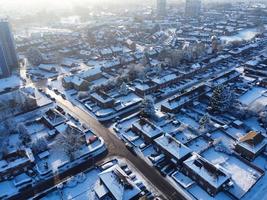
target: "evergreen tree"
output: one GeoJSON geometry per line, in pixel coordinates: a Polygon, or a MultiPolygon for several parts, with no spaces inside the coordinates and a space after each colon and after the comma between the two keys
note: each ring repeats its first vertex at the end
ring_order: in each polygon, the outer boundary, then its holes
{"type": "Polygon", "coordinates": [[[214,112],[218,112],[221,113],[227,111],[229,108],[233,99],[232,94],[229,88],[222,85],[218,86],[213,90],[213,93],[210,102],[211,108],[214,112]]]}
{"type": "Polygon", "coordinates": [[[30,48],[27,52],[27,58],[30,63],[35,66],[39,66],[43,61],[43,58],[41,52],[36,48],[30,48]]]}
{"type": "Polygon", "coordinates": [[[119,92],[120,94],[125,96],[126,95],[128,94],[128,90],[127,86],[125,82],[123,82],[120,87],[119,92]]]}
{"type": "Polygon", "coordinates": [[[155,113],[155,109],[153,99],[146,97],[145,98],[143,101],[143,105],[142,106],[143,108],[141,113],[143,113],[141,114],[147,117],[152,117],[155,113]]]}

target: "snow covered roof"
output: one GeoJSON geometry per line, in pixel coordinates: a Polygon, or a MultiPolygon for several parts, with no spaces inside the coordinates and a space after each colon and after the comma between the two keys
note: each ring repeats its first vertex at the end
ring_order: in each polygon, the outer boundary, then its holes
{"type": "Polygon", "coordinates": [[[22,85],[22,82],[19,76],[15,75],[5,78],[0,79],[0,92],[4,92],[7,89],[13,88],[13,89],[17,88],[22,85]]]}
{"type": "Polygon", "coordinates": [[[96,75],[101,73],[102,72],[101,70],[101,66],[96,66],[92,68],[81,72],[79,73],[79,77],[84,78],[88,78],[96,75]]]}
{"type": "Polygon", "coordinates": [[[66,134],[70,132],[71,131],[77,135],[84,135],[84,132],[79,129],[73,122],[69,121],[64,123],[63,123],[55,127],[55,128],[59,133],[66,134]]]}
{"type": "Polygon", "coordinates": [[[85,83],[88,82],[82,78],[81,78],[77,76],[73,76],[70,80],[75,86],[80,86],[85,83]]]}
{"type": "Polygon", "coordinates": [[[250,60],[245,63],[247,65],[251,66],[255,66],[259,64],[259,60],[255,59],[251,60],[250,60]]]}
{"type": "Polygon", "coordinates": [[[207,87],[203,85],[199,85],[184,93],[180,95],[177,95],[170,98],[166,101],[162,103],[162,107],[167,109],[170,110],[174,110],[178,108],[184,104],[189,102],[195,99],[201,95],[208,92],[210,89],[207,87]]]}
{"type": "Polygon", "coordinates": [[[13,182],[15,186],[18,186],[32,181],[32,179],[25,173],[23,173],[15,177],[14,178],[13,182]]]}
{"type": "Polygon", "coordinates": [[[152,123],[149,121],[145,119],[141,119],[141,120],[135,122],[133,125],[134,128],[139,130],[143,134],[150,138],[154,138],[160,136],[163,132],[160,128],[156,126],[152,123]]]}
{"type": "Polygon", "coordinates": [[[106,170],[99,174],[100,179],[114,198],[114,199],[119,200],[127,200],[132,199],[138,195],[141,191],[131,180],[121,168],[117,164],[112,167],[106,170]]]}
{"type": "Polygon", "coordinates": [[[42,117],[53,126],[56,126],[64,122],[65,120],[66,122],[66,119],[60,112],[55,109],[48,109],[50,110],[46,111],[44,116],[42,117]]]}
{"type": "Polygon", "coordinates": [[[122,52],[123,48],[120,46],[113,46],[112,45],[111,50],[116,53],[117,52],[122,52]]]}
{"type": "Polygon", "coordinates": [[[129,94],[125,96],[121,96],[117,98],[116,99],[116,103],[119,102],[119,105],[116,105],[116,107],[114,109],[118,111],[124,108],[129,107],[139,102],[140,103],[142,102],[142,98],[141,98],[135,94],[131,92],[130,94],[129,92],[129,94]]]}
{"type": "Polygon", "coordinates": [[[148,90],[150,87],[151,86],[145,83],[135,83],[135,88],[142,91],[148,90]]]}
{"type": "Polygon", "coordinates": [[[105,48],[100,50],[99,50],[102,55],[107,55],[112,54],[112,50],[109,48],[105,48]]]}
{"type": "Polygon", "coordinates": [[[264,136],[261,133],[253,131],[251,131],[246,134],[247,135],[242,136],[237,140],[239,140],[238,145],[241,146],[255,154],[256,153],[262,149],[266,145],[266,141],[264,136]]]}
{"type": "Polygon", "coordinates": [[[230,55],[228,54],[224,55],[220,55],[214,58],[211,58],[209,62],[210,63],[215,63],[221,61],[230,57],[230,55]]]}
{"type": "Polygon", "coordinates": [[[50,72],[56,72],[56,66],[55,65],[47,64],[40,64],[38,67],[39,69],[50,72]]]}
{"type": "Polygon", "coordinates": [[[201,177],[211,185],[216,188],[218,188],[220,187],[231,178],[219,168],[218,168],[214,165],[199,155],[197,154],[193,154],[192,156],[183,162],[184,165],[189,168],[201,177]]]}
{"type": "Polygon", "coordinates": [[[106,69],[118,66],[119,64],[120,66],[120,62],[119,58],[115,58],[117,59],[107,60],[102,63],[102,67],[106,69]]]}
{"type": "Polygon", "coordinates": [[[189,148],[181,143],[173,137],[168,134],[166,134],[154,140],[158,146],[165,150],[169,153],[175,158],[178,160],[180,160],[192,152],[189,148]]]}
{"type": "Polygon", "coordinates": [[[109,96],[109,95],[101,93],[100,93],[95,92],[91,94],[91,97],[102,103],[107,103],[115,100],[109,96]]]}
{"type": "Polygon", "coordinates": [[[242,53],[242,52],[250,49],[251,48],[255,48],[259,45],[257,43],[251,44],[235,49],[228,52],[232,54],[237,54],[242,53]]]}
{"type": "Polygon", "coordinates": [[[30,159],[28,157],[24,156],[23,157],[19,157],[14,160],[11,162],[6,162],[6,164],[3,160],[1,164],[2,165],[0,169],[0,174],[3,175],[10,170],[17,168],[18,168],[25,165],[30,164],[30,159]]]}
{"type": "Polygon", "coordinates": [[[175,80],[177,77],[177,75],[173,74],[170,74],[166,75],[162,77],[152,79],[152,81],[158,84],[163,84],[170,81],[175,80]]]}

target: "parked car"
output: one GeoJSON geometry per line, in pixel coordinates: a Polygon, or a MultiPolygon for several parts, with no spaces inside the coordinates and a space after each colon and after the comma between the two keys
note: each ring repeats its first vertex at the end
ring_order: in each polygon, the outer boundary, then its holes
{"type": "Polygon", "coordinates": [[[164,154],[159,154],[161,155],[153,156],[152,155],[148,157],[151,161],[153,164],[157,163],[163,160],[164,160],[165,157],[164,154]]]}
{"type": "Polygon", "coordinates": [[[141,182],[136,184],[139,189],[143,191],[146,190],[146,186],[141,182]]]}
{"type": "Polygon", "coordinates": [[[128,175],[130,175],[132,172],[127,166],[124,170],[124,172],[128,175]]]}
{"type": "Polygon", "coordinates": [[[133,173],[132,172],[129,176],[133,181],[136,177],[137,176],[133,173]]]}
{"type": "Polygon", "coordinates": [[[94,135],[92,136],[88,139],[88,144],[91,144],[95,142],[96,140],[97,142],[98,137],[94,135]]]}
{"type": "Polygon", "coordinates": [[[146,195],[147,199],[149,200],[153,200],[154,199],[154,195],[150,192],[149,191],[146,195]]]}
{"type": "Polygon", "coordinates": [[[53,89],[53,90],[57,95],[61,93],[57,90],[59,89],[53,89]]]}
{"type": "Polygon", "coordinates": [[[144,143],[140,144],[139,147],[140,149],[144,149],[146,146],[146,144],[144,143]]]}
{"type": "Polygon", "coordinates": [[[64,115],[65,115],[65,112],[63,108],[59,106],[56,106],[56,109],[61,113],[64,115]]]}
{"type": "Polygon", "coordinates": [[[111,161],[109,162],[108,162],[102,165],[101,168],[103,170],[105,170],[113,166],[115,164],[111,161]]]}
{"type": "Polygon", "coordinates": [[[125,145],[128,150],[134,155],[137,156],[137,153],[136,153],[134,148],[131,144],[127,143],[125,145]]]}
{"type": "Polygon", "coordinates": [[[125,163],[120,163],[119,166],[123,169],[125,169],[127,166],[127,164],[125,163]]]}

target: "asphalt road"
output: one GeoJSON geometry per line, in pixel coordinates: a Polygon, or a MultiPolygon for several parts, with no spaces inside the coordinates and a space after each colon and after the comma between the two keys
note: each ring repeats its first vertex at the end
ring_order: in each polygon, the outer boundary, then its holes
{"type": "Polygon", "coordinates": [[[48,93],[55,98],[58,105],[66,109],[68,112],[87,124],[95,133],[103,138],[108,149],[108,156],[119,156],[127,159],[155,186],[167,199],[172,200],[187,200],[184,196],[177,192],[177,190],[168,182],[164,179],[157,170],[146,163],[146,162],[137,156],[133,155],[125,146],[124,142],[119,139],[107,128],[100,123],[93,117],[83,110],[57,95],[51,90],[47,90],[48,93]]]}

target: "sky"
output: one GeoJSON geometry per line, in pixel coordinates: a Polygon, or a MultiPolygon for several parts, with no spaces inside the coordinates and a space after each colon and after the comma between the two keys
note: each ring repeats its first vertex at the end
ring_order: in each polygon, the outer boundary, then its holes
{"type": "MultiPolygon", "coordinates": [[[[125,4],[129,3],[133,4],[133,3],[141,5],[146,4],[144,3],[151,5],[151,6],[156,5],[156,0],[0,0],[0,15],[18,15],[21,13],[30,13],[35,11],[44,10],[70,9],[74,6],[72,5],[79,6],[85,6],[89,7],[98,4],[99,6],[111,4],[115,4],[115,5],[123,3],[125,4]]],[[[201,0],[204,2],[211,1],[215,2],[230,1],[228,0],[201,0]]],[[[185,2],[185,0],[167,0],[167,2],[176,2],[178,3],[185,2]]],[[[244,1],[246,0],[242,0],[240,1],[244,1]]]]}
{"type": "MultiPolygon", "coordinates": [[[[62,6],[62,4],[67,5],[79,4],[84,3],[90,3],[94,4],[97,3],[110,2],[114,3],[121,2],[145,2],[141,0],[0,0],[0,4],[4,6],[11,6],[13,7],[19,5],[27,5],[25,6],[32,5],[42,6],[46,5],[46,6],[51,4],[53,5],[62,6]]],[[[152,1],[150,0],[145,0],[148,1],[152,1]]]]}
{"type": "MultiPolygon", "coordinates": [[[[86,5],[91,6],[96,4],[103,5],[107,5],[107,3],[114,3],[112,4],[121,3],[143,3],[144,1],[144,0],[0,0],[0,11],[3,12],[21,12],[26,10],[30,12],[42,9],[68,9],[72,8],[73,5],[77,6],[82,5],[86,5]]],[[[145,0],[145,3],[146,2],[152,2],[157,0],[145,0]]]]}

